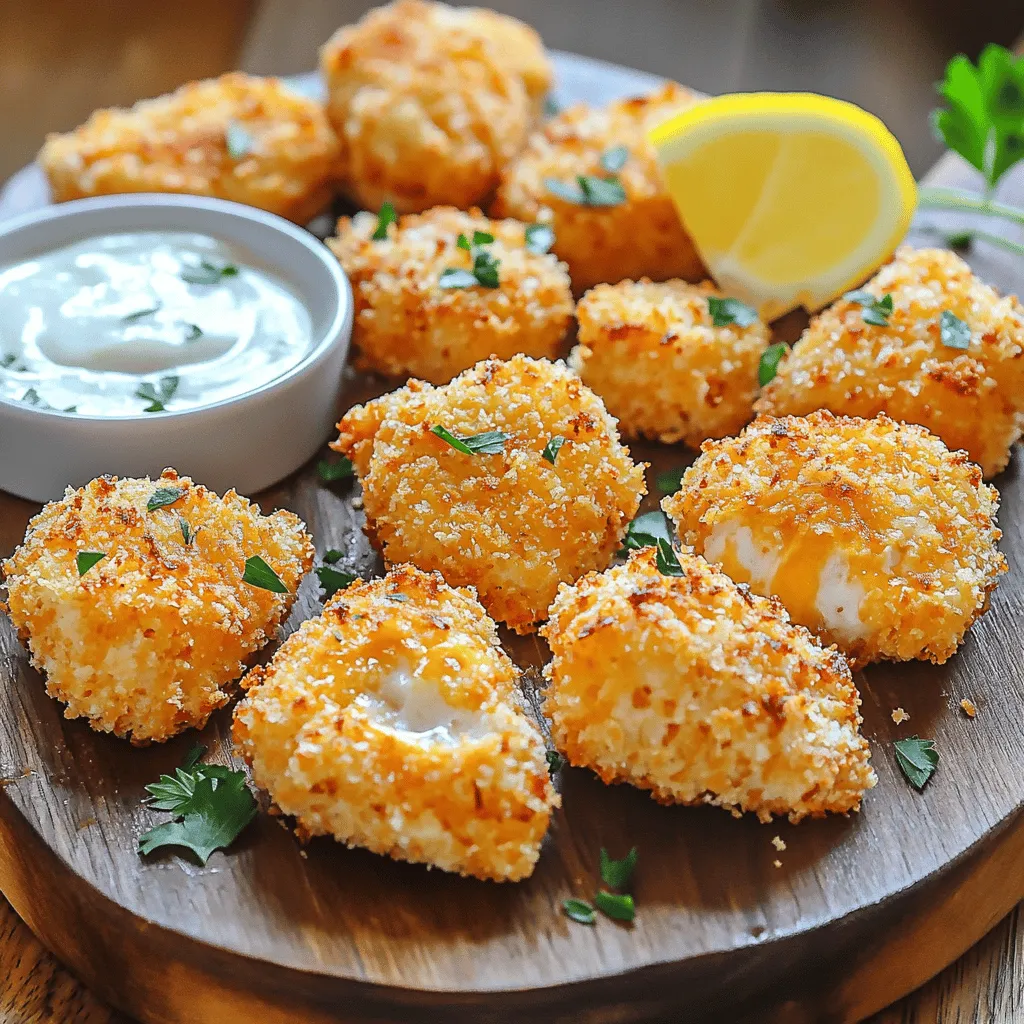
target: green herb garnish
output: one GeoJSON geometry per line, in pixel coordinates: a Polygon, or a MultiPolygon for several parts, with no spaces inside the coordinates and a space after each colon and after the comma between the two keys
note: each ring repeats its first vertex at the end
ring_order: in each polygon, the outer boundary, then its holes
{"type": "Polygon", "coordinates": [[[549,441],[542,452],[542,456],[545,460],[554,465],[558,454],[565,442],[565,438],[560,435],[555,435],[549,441]]]}
{"type": "Polygon", "coordinates": [[[954,349],[967,350],[970,346],[972,334],[970,326],[950,311],[944,309],[940,316],[940,336],[943,345],[954,349]]]}
{"type": "Polygon", "coordinates": [[[162,308],[161,303],[155,306],[138,310],[121,317],[123,323],[133,323],[141,319],[157,312],[162,308]]]}
{"type": "Polygon", "coordinates": [[[594,907],[586,901],[574,898],[564,900],[562,907],[565,913],[569,918],[578,923],[589,925],[593,925],[596,919],[594,907]]]}
{"type": "Polygon", "coordinates": [[[939,761],[939,755],[935,748],[934,741],[915,736],[897,741],[894,743],[897,763],[908,781],[918,790],[922,790],[934,772],[939,761]]]}
{"type": "Polygon", "coordinates": [[[160,378],[156,385],[151,382],[143,382],[135,392],[135,396],[150,403],[143,411],[149,413],[165,411],[166,404],[177,390],[180,380],[179,376],[169,375],[160,378]]]}
{"type": "Polygon", "coordinates": [[[757,311],[736,298],[709,296],[707,300],[709,314],[711,315],[713,327],[722,327],[734,324],[739,327],[745,328],[755,323],[758,317],[757,311]]]}
{"type": "Polygon", "coordinates": [[[948,234],[945,237],[945,242],[951,249],[962,249],[967,248],[971,244],[974,234],[970,231],[961,231],[948,234]]]}
{"type": "Polygon", "coordinates": [[[200,327],[196,324],[182,321],[181,323],[185,331],[185,341],[190,342],[194,341],[201,337],[204,333],[200,327]]]}
{"type": "Polygon", "coordinates": [[[224,277],[236,276],[239,272],[238,267],[231,264],[224,264],[219,266],[206,259],[201,259],[198,264],[183,266],[179,272],[179,277],[187,283],[193,284],[208,285],[216,284],[224,277]]]}
{"type": "Polygon", "coordinates": [[[549,773],[553,775],[564,767],[566,763],[566,759],[558,751],[552,750],[546,750],[546,757],[549,773]]]}
{"type": "Polygon", "coordinates": [[[550,94],[544,98],[543,113],[545,118],[550,118],[555,116],[561,112],[563,106],[550,94]]]}
{"type": "Polygon", "coordinates": [[[13,353],[8,353],[0,357],[0,368],[6,369],[12,366],[17,361],[17,356],[13,353]]]}
{"type": "Polygon", "coordinates": [[[371,236],[372,240],[386,240],[388,236],[388,227],[392,224],[397,222],[397,214],[394,205],[389,201],[385,201],[381,206],[378,215],[377,224],[375,229],[371,236]]]}
{"type": "Polygon", "coordinates": [[[328,549],[323,556],[323,562],[330,564],[334,564],[342,558],[343,552],[337,549],[328,549]]]}
{"type": "Polygon", "coordinates": [[[44,410],[57,411],[62,411],[66,413],[77,412],[77,405],[68,406],[61,410],[57,409],[40,396],[35,388],[28,388],[21,397],[20,401],[44,410]]]}
{"type": "Polygon", "coordinates": [[[761,354],[758,367],[758,382],[761,387],[765,387],[775,378],[780,361],[789,348],[785,343],[779,342],[768,346],[761,354]]]}
{"type": "Polygon", "coordinates": [[[614,174],[621,170],[629,158],[629,150],[627,146],[623,145],[619,145],[604,152],[601,156],[599,161],[602,169],[609,173],[614,174]]]}
{"type": "Polygon", "coordinates": [[[471,271],[457,268],[446,268],[442,272],[439,278],[439,287],[449,289],[458,289],[474,287],[478,284],[477,278],[471,271]]]}
{"type": "Polygon", "coordinates": [[[329,599],[338,591],[346,588],[360,577],[353,574],[337,570],[328,565],[318,567],[314,570],[324,591],[324,598],[329,599]]]}
{"type": "Polygon", "coordinates": [[[610,857],[606,849],[602,847],[600,851],[600,872],[602,880],[612,889],[621,890],[628,890],[638,858],[638,851],[636,847],[632,848],[625,858],[616,861],[610,857]]]}
{"type": "Polygon", "coordinates": [[[465,288],[477,285],[492,288],[499,287],[499,272],[500,262],[484,247],[494,241],[494,235],[481,231],[474,231],[472,241],[464,234],[460,233],[457,239],[457,247],[469,252],[473,263],[472,270],[468,271],[460,268],[447,268],[440,274],[439,283],[440,288],[465,288]]]}
{"type": "Polygon", "coordinates": [[[601,889],[595,894],[594,903],[605,915],[615,920],[630,922],[635,919],[635,905],[633,897],[628,894],[611,893],[601,889]]]}
{"type": "Polygon", "coordinates": [[[225,129],[225,141],[228,154],[232,160],[237,161],[250,154],[255,146],[255,140],[248,130],[235,120],[229,120],[225,129]]]}
{"type": "Polygon", "coordinates": [[[101,560],[106,557],[106,553],[100,552],[79,551],[76,556],[76,568],[80,577],[86,573],[101,560]]]}
{"type": "Polygon", "coordinates": [[[511,435],[501,431],[489,431],[469,436],[459,437],[453,434],[440,424],[432,428],[432,432],[456,450],[467,455],[481,455],[498,454],[504,452],[504,445],[511,435]]]}
{"type": "Polygon", "coordinates": [[[242,581],[261,589],[280,594],[285,594],[289,592],[286,586],[271,566],[259,556],[252,556],[246,559],[242,581]]]}
{"type": "Polygon", "coordinates": [[[679,467],[677,468],[659,473],[656,477],[656,485],[661,492],[665,495],[671,495],[680,489],[682,476],[685,472],[685,467],[679,467]]]}
{"type": "Polygon", "coordinates": [[[646,547],[656,547],[661,539],[671,544],[672,537],[668,522],[663,512],[656,510],[637,517],[629,524],[623,544],[624,550],[639,549],[646,547]]]}
{"type": "Polygon", "coordinates": [[[553,230],[548,224],[532,224],[525,227],[525,246],[527,250],[536,254],[544,254],[550,251],[555,241],[555,235],[553,230]]]}
{"type": "Polygon", "coordinates": [[[324,482],[331,483],[350,478],[354,475],[354,467],[351,461],[346,457],[342,457],[334,461],[322,460],[318,462],[317,467],[318,477],[324,482]]]}
{"type": "Polygon", "coordinates": [[[880,299],[864,288],[846,293],[841,297],[845,300],[856,303],[862,307],[862,316],[865,323],[876,326],[889,326],[889,317],[893,311],[893,303],[892,296],[888,293],[880,299]]]}
{"type": "Polygon", "coordinates": [[[177,501],[186,494],[186,490],[176,486],[168,486],[166,487],[158,487],[153,493],[149,499],[146,507],[147,512],[152,512],[158,509],[169,506],[177,501]]]}
{"type": "Polygon", "coordinates": [[[567,182],[551,177],[544,178],[544,184],[547,191],[565,201],[575,205],[597,207],[607,207],[620,205],[626,201],[626,194],[620,182],[615,178],[607,179],[589,175],[577,175],[574,182],[567,182]]]}
{"type": "Polygon", "coordinates": [[[195,532],[191,527],[187,520],[182,517],[179,521],[180,530],[185,544],[190,546],[195,537],[195,532]]]}
{"type": "Polygon", "coordinates": [[[656,558],[656,567],[662,575],[674,577],[682,577],[684,573],[671,542],[659,538],[657,543],[656,558]]]}

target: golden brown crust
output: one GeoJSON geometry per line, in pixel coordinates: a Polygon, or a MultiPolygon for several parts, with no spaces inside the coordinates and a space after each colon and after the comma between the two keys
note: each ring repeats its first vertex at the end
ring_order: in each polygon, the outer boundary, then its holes
{"type": "Polygon", "coordinates": [[[784,813],[792,819],[858,810],[863,793],[875,784],[867,741],[860,734],[860,700],[846,662],[834,648],[822,649],[805,629],[791,624],[778,601],[755,596],[687,550],[678,554],[683,576],[669,577],[659,573],[653,548],[631,553],[628,562],[560,589],[543,633],[554,654],[544,673],[550,681],[545,704],[555,743],[573,765],[590,767],[606,782],[625,782],[650,791],[658,802],[718,805],[756,813],[763,821],[784,813]]]}
{"type": "Polygon", "coordinates": [[[342,842],[394,857],[495,881],[518,880],[532,874],[553,808],[560,805],[547,771],[544,744],[536,726],[520,710],[515,668],[498,644],[495,628],[471,591],[449,588],[439,574],[399,565],[383,579],[357,583],[336,595],[318,618],[307,621],[285,642],[265,669],[252,671],[246,679],[247,695],[235,711],[233,739],[252,768],[256,783],[268,790],[279,812],[295,816],[300,835],[332,834],[342,842]]]}
{"type": "Polygon", "coordinates": [[[303,224],[329,204],[337,169],[340,146],[321,105],[292,91],[278,79],[254,77],[235,72],[209,80],[188,83],[172,93],[138,103],[130,109],[97,110],[82,126],[69,133],[49,135],[37,159],[47,176],[56,202],[91,196],[139,192],[182,193],[217,197],[258,207],[303,224]],[[239,125],[253,145],[237,159],[228,152],[227,131],[232,123],[239,125]]]}
{"type": "Polygon", "coordinates": [[[525,633],[543,618],[559,584],[609,564],[644,493],[643,465],[634,465],[601,401],[562,365],[517,355],[507,361],[485,360],[439,389],[415,380],[391,394],[350,410],[339,424],[340,437],[333,446],[353,460],[363,485],[368,532],[389,563],[410,562],[442,573],[452,585],[474,585],[490,615],[525,633]],[[438,424],[460,437],[496,430],[511,434],[501,454],[467,456],[431,432],[438,424]],[[554,464],[544,459],[543,451],[554,435],[566,438],[554,464]]]}
{"type": "Polygon", "coordinates": [[[524,226],[514,220],[490,221],[476,209],[466,212],[439,206],[423,214],[405,216],[389,228],[386,240],[372,240],[378,217],[365,213],[338,221],[337,237],[327,240],[352,282],[356,305],[353,337],[358,368],[393,376],[415,376],[439,385],[488,356],[507,358],[520,351],[535,357],[555,357],[571,323],[573,304],[566,267],[550,254],[538,255],[525,248],[524,226]],[[471,254],[456,244],[460,234],[471,240],[477,231],[492,234],[495,240],[485,250],[499,262],[499,287],[441,288],[438,281],[446,268],[472,269],[471,254]]]}
{"type": "Polygon", "coordinates": [[[734,324],[715,328],[708,307],[708,297],[723,295],[710,281],[695,285],[678,280],[655,284],[646,279],[597,286],[582,296],[577,311],[579,344],[570,357],[570,365],[600,395],[626,437],[646,437],[668,443],[680,441],[697,448],[704,440],[734,434],[751,419],[760,357],[769,342],[769,329],[759,320],[744,328],[734,324]]]}
{"type": "Polygon", "coordinates": [[[133,743],[160,742],[189,727],[202,728],[212,711],[228,702],[230,687],[243,671],[245,661],[271,639],[291,608],[299,580],[312,566],[313,547],[301,521],[287,510],[262,517],[259,508],[230,490],[223,498],[168,469],[158,480],[100,478],[48,505],[31,522],[24,542],[3,566],[9,593],[9,614],[31,652],[33,664],[47,675],[47,692],[67,704],[66,717],[86,717],[94,729],[131,737],[133,743]],[[246,557],[259,554],[277,573],[289,590],[283,596],[242,582],[246,557]],[[147,504],[158,487],[181,489],[182,496],[169,505],[148,512],[147,504]],[[105,557],[80,577],[75,562],[79,552],[102,552],[105,557]],[[186,544],[181,522],[185,521],[195,538],[186,544]]]}
{"type": "Polygon", "coordinates": [[[836,413],[869,417],[882,412],[898,420],[921,424],[943,439],[949,449],[965,449],[989,478],[1007,466],[1011,448],[1024,431],[1024,310],[1015,296],[1002,297],[976,278],[963,260],[947,250],[904,248],[864,286],[879,298],[891,293],[894,307],[887,326],[866,324],[861,305],[841,299],[814,318],[756,404],[759,412],[800,415],[824,407],[836,413]],[[949,347],[941,341],[940,316],[946,310],[971,326],[971,343],[967,351],[949,347]]]}

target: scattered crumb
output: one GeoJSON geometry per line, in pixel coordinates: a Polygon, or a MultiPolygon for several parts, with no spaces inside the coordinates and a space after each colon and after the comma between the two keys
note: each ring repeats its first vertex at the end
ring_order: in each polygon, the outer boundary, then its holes
{"type": "Polygon", "coordinates": [[[308,854],[306,850],[304,849],[300,849],[299,854],[302,859],[308,859],[308,854]]]}
{"type": "Polygon", "coordinates": [[[781,868],[782,864],[781,860],[777,859],[776,858],[773,862],[773,866],[776,868],[781,868]]]}
{"type": "Polygon", "coordinates": [[[777,851],[782,852],[788,847],[784,840],[782,840],[780,836],[777,835],[772,838],[772,843],[777,851]]]}
{"type": "Polygon", "coordinates": [[[363,507],[363,494],[358,494],[352,497],[351,503],[351,507],[358,509],[363,507]]]}
{"type": "Polygon", "coordinates": [[[960,702],[960,706],[963,711],[968,717],[973,719],[976,716],[977,708],[971,700],[965,698],[960,702]]]}
{"type": "Polygon", "coordinates": [[[892,720],[895,724],[899,725],[909,720],[910,718],[909,714],[901,707],[897,707],[892,711],[891,716],[892,720]]]}

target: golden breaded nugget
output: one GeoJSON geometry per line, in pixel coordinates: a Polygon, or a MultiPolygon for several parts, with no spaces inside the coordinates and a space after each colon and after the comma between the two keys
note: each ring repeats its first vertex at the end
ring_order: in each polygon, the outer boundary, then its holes
{"type": "Polygon", "coordinates": [[[390,564],[409,561],[426,570],[439,570],[452,585],[474,585],[489,614],[520,632],[530,632],[545,615],[559,584],[609,564],[645,491],[643,465],[634,465],[600,399],[562,365],[518,355],[506,361],[483,361],[439,389],[415,380],[395,392],[350,410],[339,423],[340,437],[332,446],[352,459],[362,483],[368,534],[390,564]],[[483,451],[466,455],[434,432],[437,428],[461,439],[492,433],[483,451]]]}
{"type": "Polygon", "coordinates": [[[451,15],[460,20],[461,24],[483,36],[495,47],[500,62],[509,70],[520,77],[528,95],[539,113],[546,96],[552,87],[554,74],[541,38],[534,28],[515,18],[486,8],[457,8],[451,9],[451,15]]]}
{"type": "Polygon", "coordinates": [[[657,284],[645,279],[597,286],[584,295],[577,308],[579,346],[572,351],[568,364],[601,396],[626,438],[646,437],[670,444],[681,440],[695,449],[704,440],[733,434],[752,418],[760,356],[769,343],[769,330],[759,319],[745,328],[735,323],[715,328],[707,299],[723,295],[710,281],[695,286],[677,279],[657,284]]]}
{"type": "Polygon", "coordinates": [[[607,783],[624,782],[646,789],[661,803],[711,804],[756,813],[763,821],[784,813],[791,819],[858,810],[865,791],[875,785],[868,744],[860,733],[859,697],[846,662],[835,648],[822,649],[804,627],[792,625],[779,602],[754,595],[687,550],[678,555],[683,576],[661,575],[653,547],[630,553],[629,561],[560,589],[543,632],[554,655],[544,672],[549,681],[545,704],[555,743],[573,765],[591,768],[607,783]]]}
{"type": "Polygon", "coordinates": [[[390,200],[399,212],[419,212],[436,205],[475,206],[495,188],[500,170],[524,144],[534,110],[518,68],[509,68],[506,48],[493,45],[491,24],[478,32],[471,13],[423,0],[400,0],[370,11],[357,24],[341,28],[321,49],[321,69],[328,87],[328,111],[342,142],[342,185],[351,199],[373,210],[390,200]]]}
{"type": "Polygon", "coordinates": [[[182,193],[216,197],[258,207],[303,224],[329,204],[339,159],[339,143],[321,105],[292,91],[280,80],[230,73],[215,79],[189,83],[173,93],[137,103],[130,109],[97,110],[86,123],[70,133],[49,135],[37,159],[48,178],[54,198],[58,202],[90,196],[142,192],[182,193]]]}
{"type": "Polygon", "coordinates": [[[635,99],[618,101],[599,109],[579,103],[558,114],[532,135],[525,151],[504,171],[490,214],[497,217],[513,217],[525,222],[549,222],[555,233],[554,252],[568,264],[575,293],[579,294],[597,284],[633,278],[701,280],[706,274],[662,181],[654,151],[645,134],[652,125],[694,102],[691,92],[671,82],[657,93],[635,99]],[[581,205],[551,192],[549,179],[574,189],[579,175],[619,179],[626,199],[615,205],[581,205]],[[602,167],[601,158],[623,146],[628,154],[622,167],[612,172],[602,167]]]}
{"type": "Polygon", "coordinates": [[[756,409],[771,414],[802,414],[821,408],[848,415],[871,416],[883,412],[898,420],[921,424],[940,437],[950,449],[964,449],[989,478],[1007,466],[1011,448],[1024,431],[1024,309],[1014,295],[1001,298],[995,290],[977,279],[965,262],[949,250],[904,248],[864,286],[880,299],[890,294],[893,305],[886,327],[865,322],[862,305],[843,299],[814,318],[761,396],[756,409]],[[970,332],[968,348],[949,347],[942,339],[942,318],[950,314],[966,324],[970,332]]]}
{"type": "Polygon", "coordinates": [[[525,248],[524,225],[511,220],[492,222],[473,209],[467,213],[441,206],[420,215],[408,215],[389,228],[387,239],[373,240],[378,217],[365,213],[338,221],[338,237],[327,240],[352,282],[356,305],[353,339],[358,368],[394,376],[415,376],[439,385],[488,356],[506,358],[520,351],[536,357],[555,357],[572,320],[573,304],[566,267],[550,254],[536,254],[525,248]],[[446,269],[472,270],[475,255],[458,245],[460,236],[470,243],[478,233],[492,236],[494,241],[477,247],[489,259],[498,261],[496,288],[474,282],[468,287],[442,287],[446,269]]]}
{"type": "Polygon", "coordinates": [[[778,595],[792,617],[844,651],[856,667],[878,659],[946,661],[956,650],[968,628],[987,607],[989,594],[1008,565],[995,546],[1001,535],[995,524],[998,496],[963,452],[950,452],[939,439],[920,426],[896,423],[884,415],[870,420],[817,411],[806,417],[759,417],[737,438],[705,442],[700,458],[684,473],[680,490],[661,504],[678,526],[681,539],[756,593],[778,595]]]}
{"type": "Polygon", "coordinates": [[[29,648],[34,666],[47,674],[47,693],[66,703],[65,717],[86,717],[93,729],[130,737],[133,743],[161,742],[189,727],[201,728],[214,710],[228,702],[231,685],[241,674],[249,657],[268,643],[291,608],[299,580],[312,566],[313,546],[301,520],[286,510],[262,517],[259,507],[229,490],[223,498],[168,469],[156,480],[101,477],[49,504],[30,522],[24,543],[4,565],[10,618],[29,648]],[[248,557],[262,557],[283,583],[288,593],[275,593],[243,581],[248,557]]]}
{"type": "Polygon", "coordinates": [[[516,881],[532,874],[553,808],[560,802],[550,782],[544,744],[536,725],[520,710],[515,668],[498,644],[495,627],[471,592],[449,588],[440,575],[401,565],[382,579],[360,582],[337,594],[318,618],[306,622],[284,643],[266,668],[255,668],[243,682],[249,692],[234,714],[234,742],[280,811],[296,817],[300,836],[329,834],[351,846],[484,879],[516,881]]]}

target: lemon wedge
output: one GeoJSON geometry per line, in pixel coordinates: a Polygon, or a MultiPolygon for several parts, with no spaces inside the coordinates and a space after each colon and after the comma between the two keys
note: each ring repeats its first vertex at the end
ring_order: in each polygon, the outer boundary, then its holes
{"type": "Polygon", "coordinates": [[[880,120],[853,104],[816,94],[754,93],[721,96],[695,105],[653,128],[650,135],[669,189],[684,224],[710,272],[723,290],[757,307],[762,318],[772,319],[802,304],[812,313],[871,274],[890,254],[907,232],[916,204],[916,187],[899,143],[880,120]]]}

